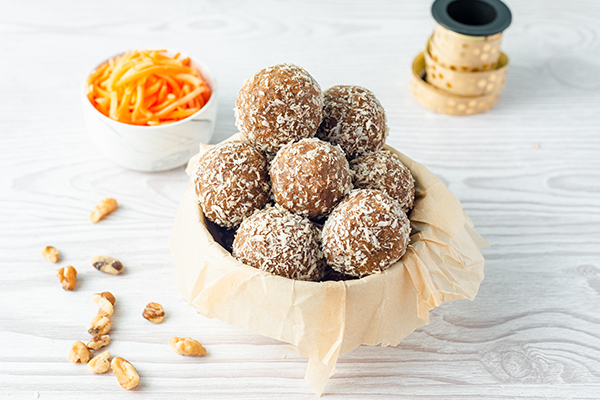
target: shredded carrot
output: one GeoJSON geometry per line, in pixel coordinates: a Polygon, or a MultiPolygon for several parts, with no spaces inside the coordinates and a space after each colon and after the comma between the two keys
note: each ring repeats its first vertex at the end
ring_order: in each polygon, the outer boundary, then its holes
{"type": "Polygon", "coordinates": [[[171,87],[172,92],[177,95],[178,95],[181,89],[180,90],[180,85],[172,78],[168,75],[162,74],[157,74],[160,78],[166,81],[171,87]]]}
{"type": "Polygon", "coordinates": [[[128,88],[125,92],[124,96],[115,114],[114,119],[119,121],[122,122],[126,122],[128,118],[127,114],[129,110],[131,95],[132,97],[132,91],[128,88]]]}
{"type": "Polygon", "coordinates": [[[203,93],[203,91],[208,90],[204,87],[197,87],[193,91],[164,108],[160,111],[156,113],[156,116],[160,118],[167,119],[169,113],[177,108],[177,107],[186,103],[190,100],[203,93]]]}
{"type": "Polygon", "coordinates": [[[110,118],[128,124],[155,126],[176,122],[192,115],[205,106],[213,93],[198,69],[193,66],[189,57],[181,58],[179,53],[172,57],[167,54],[165,50],[134,50],[110,59],[91,73],[87,82],[87,96],[91,104],[100,112],[110,118]]]}
{"type": "Polygon", "coordinates": [[[157,79],[155,83],[150,86],[146,92],[146,96],[151,96],[158,92],[161,87],[164,81],[157,79]]]}
{"type": "Polygon", "coordinates": [[[118,103],[118,101],[117,92],[112,92],[109,99],[110,105],[110,112],[109,117],[113,119],[117,119],[115,117],[117,109],[118,103]]]}
{"type": "Polygon", "coordinates": [[[185,81],[192,85],[196,87],[200,86],[202,84],[202,80],[193,75],[181,73],[181,74],[176,75],[177,78],[181,80],[185,81]]]}
{"type": "Polygon", "coordinates": [[[144,85],[145,84],[141,83],[137,85],[136,100],[134,107],[132,115],[132,122],[136,122],[135,121],[139,114],[139,113],[143,111],[141,110],[143,97],[144,97],[144,85]]]}
{"type": "Polygon", "coordinates": [[[158,94],[158,98],[157,101],[158,103],[162,103],[165,99],[168,93],[168,88],[167,84],[163,81],[161,88],[158,94]]]}
{"type": "Polygon", "coordinates": [[[157,105],[150,108],[150,112],[151,111],[156,113],[160,111],[170,104],[171,104],[175,101],[176,97],[173,93],[169,93],[164,100],[164,101],[157,105]]]}
{"type": "Polygon", "coordinates": [[[149,97],[144,100],[144,107],[145,109],[149,109],[155,103],[157,99],[157,95],[155,94],[149,97]]]}

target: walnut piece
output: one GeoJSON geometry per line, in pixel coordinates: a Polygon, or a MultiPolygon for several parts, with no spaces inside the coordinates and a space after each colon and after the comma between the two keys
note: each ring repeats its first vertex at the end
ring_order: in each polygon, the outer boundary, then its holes
{"type": "Polygon", "coordinates": [[[97,315],[99,316],[94,317],[91,323],[88,328],[88,333],[89,333],[95,336],[99,335],[103,335],[107,334],[110,330],[111,326],[111,322],[109,318],[103,316],[97,315]]]}
{"type": "Polygon", "coordinates": [[[89,218],[92,223],[97,223],[107,215],[117,209],[118,205],[117,201],[112,198],[105,198],[97,205],[95,207],[93,211],[90,215],[89,218]]]}
{"type": "Polygon", "coordinates": [[[120,385],[124,388],[128,390],[135,388],[139,382],[139,376],[134,366],[126,360],[120,357],[116,357],[112,359],[111,365],[112,369],[118,380],[120,385]]]}
{"type": "Polygon", "coordinates": [[[113,314],[113,310],[114,310],[113,306],[115,299],[113,295],[109,292],[104,292],[100,293],[97,293],[92,296],[92,300],[100,307],[98,314],[100,316],[104,316],[109,317],[113,314]]]}
{"type": "Polygon", "coordinates": [[[98,335],[96,336],[95,336],[88,342],[87,347],[92,350],[98,350],[103,347],[107,346],[110,342],[110,336],[108,335],[98,335]]]}
{"type": "Polygon", "coordinates": [[[159,324],[163,322],[165,314],[163,307],[159,303],[151,302],[147,304],[147,305],[142,314],[144,318],[156,324],[159,324]]]}
{"type": "Polygon", "coordinates": [[[109,360],[110,358],[110,351],[107,350],[92,358],[88,363],[88,367],[90,371],[96,374],[100,374],[105,373],[109,370],[111,365],[109,360]]]}
{"type": "Polygon", "coordinates": [[[116,299],[114,295],[110,292],[103,292],[101,293],[97,293],[101,296],[106,299],[113,305],[116,303],[116,299]]]}
{"type": "Polygon", "coordinates": [[[92,265],[97,269],[103,272],[116,275],[123,272],[123,266],[121,262],[112,257],[104,256],[94,256],[91,261],[92,265]]]}
{"type": "Polygon", "coordinates": [[[189,337],[182,338],[178,337],[174,337],[170,339],[169,344],[173,350],[177,353],[181,355],[188,356],[204,356],[206,353],[206,349],[197,341],[189,337]]]}
{"type": "Polygon", "coordinates": [[[114,306],[117,301],[118,300],[114,297],[116,296],[110,292],[104,292],[100,293],[95,293],[94,296],[99,296],[104,298],[107,300],[114,306]]]}
{"type": "Polygon", "coordinates": [[[47,246],[42,249],[41,254],[42,254],[44,258],[53,263],[57,263],[59,259],[59,253],[57,249],[55,247],[51,246],[47,246]]]}
{"type": "Polygon", "coordinates": [[[84,343],[80,341],[73,342],[73,344],[68,354],[68,359],[73,363],[88,363],[90,356],[90,351],[84,343]]]}
{"type": "Polygon", "coordinates": [[[74,290],[76,285],[77,270],[72,266],[60,268],[57,272],[57,276],[61,283],[64,290],[74,290]]]}

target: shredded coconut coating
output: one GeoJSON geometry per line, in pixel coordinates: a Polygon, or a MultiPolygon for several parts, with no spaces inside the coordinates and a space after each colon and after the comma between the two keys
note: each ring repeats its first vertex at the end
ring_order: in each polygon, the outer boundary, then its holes
{"type": "Polygon", "coordinates": [[[286,63],[265,68],[246,80],[237,95],[235,113],[236,125],[248,140],[264,151],[275,152],[285,144],[314,136],[321,121],[323,108],[323,96],[320,86],[312,76],[301,67],[286,63]]]}
{"type": "Polygon", "coordinates": [[[319,241],[320,232],[308,219],[292,213],[276,205],[257,212],[242,222],[236,234],[233,244],[233,255],[240,261],[247,265],[278,275],[291,279],[319,281],[323,276],[324,265],[320,260],[322,256],[319,241]]]}
{"type": "Polygon", "coordinates": [[[335,270],[341,273],[361,277],[376,273],[380,273],[398,261],[404,254],[408,245],[411,228],[409,220],[398,202],[386,194],[376,189],[356,189],[334,209],[324,225],[322,233],[322,246],[328,264],[335,270]]]}
{"type": "Polygon", "coordinates": [[[338,85],[330,88],[324,92],[324,101],[323,120],[317,131],[317,137],[335,144],[340,145],[350,159],[366,152],[377,151],[382,149],[389,130],[387,126],[385,110],[372,91],[362,87],[350,85],[338,85]]]}
{"type": "Polygon", "coordinates": [[[270,175],[273,194],[276,203],[295,213],[312,218],[327,214],[352,189],[352,180],[348,162],[341,148],[315,138],[310,138],[286,145],[277,154],[270,167],[270,175]]]}
{"type": "Polygon", "coordinates": [[[210,220],[221,226],[229,228],[239,225],[243,219],[249,216],[255,211],[264,207],[269,199],[269,185],[267,179],[268,170],[266,158],[250,143],[239,141],[229,141],[216,146],[206,153],[199,159],[195,173],[195,187],[198,198],[206,217],[210,220]]]}
{"type": "Polygon", "coordinates": [[[415,193],[414,184],[414,180],[409,170],[400,160],[396,155],[388,151],[380,151],[376,152],[370,152],[356,158],[350,162],[350,167],[354,174],[354,187],[358,188],[373,189],[378,189],[384,192],[399,202],[404,212],[408,213],[413,207],[415,193]]]}

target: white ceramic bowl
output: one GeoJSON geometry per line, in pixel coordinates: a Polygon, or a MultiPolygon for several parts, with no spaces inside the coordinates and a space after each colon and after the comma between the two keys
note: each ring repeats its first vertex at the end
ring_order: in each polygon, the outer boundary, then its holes
{"type": "Polygon", "coordinates": [[[96,148],[109,160],[126,168],[139,171],[150,172],[169,170],[180,166],[186,163],[192,155],[197,154],[199,143],[208,143],[212,137],[214,131],[217,108],[217,84],[215,78],[207,66],[191,58],[192,65],[197,67],[210,88],[212,92],[210,99],[198,112],[180,121],[170,124],[155,126],[141,126],[126,124],[110,119],[97,110],[90,102],[86,94],[87,78],[93,70],[86,75],[82,87],[82,97],[84,116],[89,133],[96,148]]]}

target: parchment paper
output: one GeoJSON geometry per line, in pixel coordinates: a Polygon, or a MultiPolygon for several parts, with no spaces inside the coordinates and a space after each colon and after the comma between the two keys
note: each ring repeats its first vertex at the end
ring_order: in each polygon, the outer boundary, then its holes
{"type": "MultiPolygon", "coordinates": [[[[440,180],[424,167],[388,146],[410,170],[415,180],[416,198],[410,217],[412,228],[411,243],[406,253],[400,261],[382,273],[351,281],[304,282],[279,277],[242,264],[216,242],[207,230],[205,218],[197,202],[195,192],[191,182],[181,201],[170,239],[170,249],[174,256],[177,286],[194,308],[207,318],[217,318],[234,326],[288,343],[286,347],[309,359],[305,379],[320,397],[328,378],[333,375],[338,357],[362,344],[371,345],[395,346],[418,327],[429,322],[429,311],[444,301],[474,298],[483,278],[484,259],[479,250],[488,244],[473,230],[473,224],[462,208],[458,200],[440,180]]],[[[191,159],[187,170],[189,174],[199,155],[191,159]]],[[[212,147],[201,145],[200,154],[212,147]]],[[[228,139],[243,139],[237,134],[228,139]]]]}

